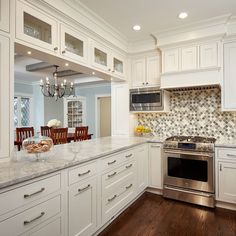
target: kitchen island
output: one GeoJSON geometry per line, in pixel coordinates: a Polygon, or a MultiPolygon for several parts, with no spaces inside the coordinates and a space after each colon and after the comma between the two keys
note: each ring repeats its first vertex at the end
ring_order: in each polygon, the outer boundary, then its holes
{"type": "MultiPolygon", "coordinates": [[[[151,152],[153,162],[161,163],[161,144],[162,140],[150,138],[134,137],[107,137],[81,142],[56,146],[45,161],[37,161],[32,157],[26,156],[24,152],[16,153],[19,154],[12,157],[11,161],[0,164],[0,232],[7,236],[22,235],[91,235],[101,230],[105,227],[143,193],[149,184],[150,154],[151,152]]],[[[161,187],[161,165],[158,163],[159,167],[157,184],[161,187]]]]}

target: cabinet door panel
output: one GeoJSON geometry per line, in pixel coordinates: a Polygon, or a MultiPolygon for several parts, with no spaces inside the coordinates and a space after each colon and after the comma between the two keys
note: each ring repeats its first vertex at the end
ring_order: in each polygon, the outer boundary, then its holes
{"type": "Polygon", "coordinates": [[[70,236],[74,236],[85,235],[83,236],[91,235],[93,234],[96,227],[96,212],[97,205],[96,196],[96,178],[87,181],[82,184],[80,183],[73,186],[69,191],[69,234],[70,236]]]}
{"type": "Polygon", "coordinates": [[[179,49],[172,49],[164,51],[163,56],[164,56],[163,65],[163,73],[174,72],[180,71],[179,70],[179,49]]]}
{"type": "Polygon", "coordinates": [[[162,167],[161,146],[157,144],[150,144],[149,147],[149,186],[152,187],[160,189],[162,189],[162,167]]]}
{"type": "Polygon", "coordinates": [[[10,142],[10,135],[9,137],[10,129],[10,112],[9,107],[11,107],[10,104],[10,77],[9,70],[10,72],[9,53],[10,48],[9,50],[10,45],[9,43],[9,39],[0,35],[0,158],[7,157],[9,156],[10,142]]]}
{"type": "Polygon", "coordinates": [[[235,182],[236,176],[236,163],[219,162],[219,199],[222,201],[236,203],[236,186],[235,182]]]}
{"type": "Polygon", "coordinates": [[[25,41],[31,44],[54,52],[56,47],[58,49],[57,39],[58,41],[58,35],[57,22],[52,18],[45,14],[18,1],[16,1],[16,37],[21,40],[25,41]]]}
{"type": "Polygon", "coordinates": [[[223,87],[222,92],[223,108],[227,110],[236,110],[236,92],[235,94],[236,85],[236,42],[232,43],[228,43],[224,45],[224,76],[223,87]]]}
{"type": "Polygon", "coordinates": [[[200,48],[200,68],[216,67],[218,63],[218,58],[217,56],[218,52],[217,47],[217,43],[212,43],[210,44],[201,45],[200,48]]]}
{"type": "Polygon", "coordinates": [[[156,85],[160,85],[160,57],[158,56],[155,56],[151,57],[147,57],[147,63],[146,61],[147,69],[147,79],[146,79],[149,86],[156,85]]]}
{"type": "Polygon", "coordinates": [[[125,58],[120,55],[116,54],[113,54],[112,61],[112,72],[114,75],[122,78],[125,77],[126,73],[126,62],[125,58]]]}
{"type": "Polygon", "coordinates": [[[77,31],[75,31],[64,25],[61,25],[61,52],[64,56],[79,62],[87,63],[88,55],[88,38],[81,33],[77,31]]]}
{"type": "Polygon", "coordinates": [[[142,58],[138,59],[134,59],[132,63],[132,86],[135,87],[139,87],[145,85],[146,79],[146,65],[145,58],[142,58]]]}
{"type": "Polygon", "coordinates": [[[190,47],[186,48],[182,48],[181,55],[182,60],[181,61],[182,67],[182,71],[186,70],[190,70],[198,68],[197,67],[197,47],[190,47]]]}
{"type": "Polygon", "coordinates": [[[2,30],[8,32],[9,32],[9,26],[10,10],[10,1],[8,0],[0,0],[0,30],[2,30]]]}

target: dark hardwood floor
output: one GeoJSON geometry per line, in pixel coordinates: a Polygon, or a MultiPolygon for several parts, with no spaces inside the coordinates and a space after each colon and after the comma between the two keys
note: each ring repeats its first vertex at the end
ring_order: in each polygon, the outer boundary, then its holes
{"type": "Polygon", "coordinates": [[[158,236],[160,235],[171,236],[236,236],[236,211],[232,211],[218,208],[212,209],[167,199],[157,195],[149,193],[145,193],[123,213],[109,226],[98,236],[158,236]]]}

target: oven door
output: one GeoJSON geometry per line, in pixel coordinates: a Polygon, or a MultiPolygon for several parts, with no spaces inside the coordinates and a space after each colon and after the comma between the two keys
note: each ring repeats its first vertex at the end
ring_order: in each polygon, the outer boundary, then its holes
{"type": "Polygon", "coordinates": [[[160,90],[142,90],[136,89],[138,90],[130,90],[130,111],[152,111],[161,110],[163,106],[162,105],[162,91],[160,90]]]}
{"type": "Polygon", "coordinates": [[[164,155],[164,184],[167,185],[196,190],[214,193],[214,167],[213,169],[214,163],[213,154],[209,154],[184,151],[165,150],[164,155]]]}

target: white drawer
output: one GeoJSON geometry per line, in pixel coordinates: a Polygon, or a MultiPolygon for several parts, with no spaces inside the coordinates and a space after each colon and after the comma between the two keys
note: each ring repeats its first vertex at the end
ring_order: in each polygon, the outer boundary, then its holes
{"type": "Polygon", "coordinates": [[[113,192],[108,195],[103,197],[102,204],[102,219],[103,223],[107,222],[109,220],[116,214],[127,204],[133,199],[133,197],[135,189],[135,179],[133,178],[131,178],[127,180],[126,183],[118,187],[117,187],[116,191],[113,192]]]}
{"type": "Polygon", "coordinates": [[[123,163],[123,162],[131,160],[134,158],[134,152],[133,150],[129,150],[129,151],[119,153],[106,158],[101,160],[101,170],[107,170],[105,169],[110,168],[118,165],[119,164],[123,163]]]}
{"type": "Polygon", "coordinates": [[[133,161],[126,163],[126,164],[106,173],[102,175],[102,185],[103,191],[110,188],[115,187],[120,184],[120,182],[129,176],[133,174],[134,174],[135,166],[135,165],[134,161],[133,161]]]}
{"type": "Polygon", "coordinates": [[[235,159],[236,162],[236,149],[229,149],[231,148],[224,149],[218,148],[216,153],[216,157],[222,159],[220,158],[235,159]]]}
{"type": "Polygon", "coordinates": [[[29,209],[6,220],[1,222],[0,225],[0,229],[1,235],[8,236],[16,236],[21,234],[27,231],[41,223],[49,219],[59,213],[60,213],[61,209],[61,200],[60,195],[29,209]]]}
{"type": "Polygon", "coordinates": [[[59,190],[61,187],[61,183],[60,174],[44,179],[38,181],[18,188],[5,192],[0,194],[0,213],[1,215],[31,202],[39,199],[49,194],[59,190]]]}
{"type": "Polygon", "coordinates": [[[92,162],[94,163],[87,164],[83,166],[80,166],[76,168],[69,170],[69,185],[70,185],[84,179],[93,175],[96,174],[97,170],[97,164],[96,162],[92,162]]]}
{"type": "Polygon", "coordinates": [[[61,236],[61,228],[62,226],[61,219],[60,217],[53,220],[50,219],[49,222],[47,222],[42,224],[38,227],[36,227],[22,235],[21,236],[55,236],[61,236]]]}

